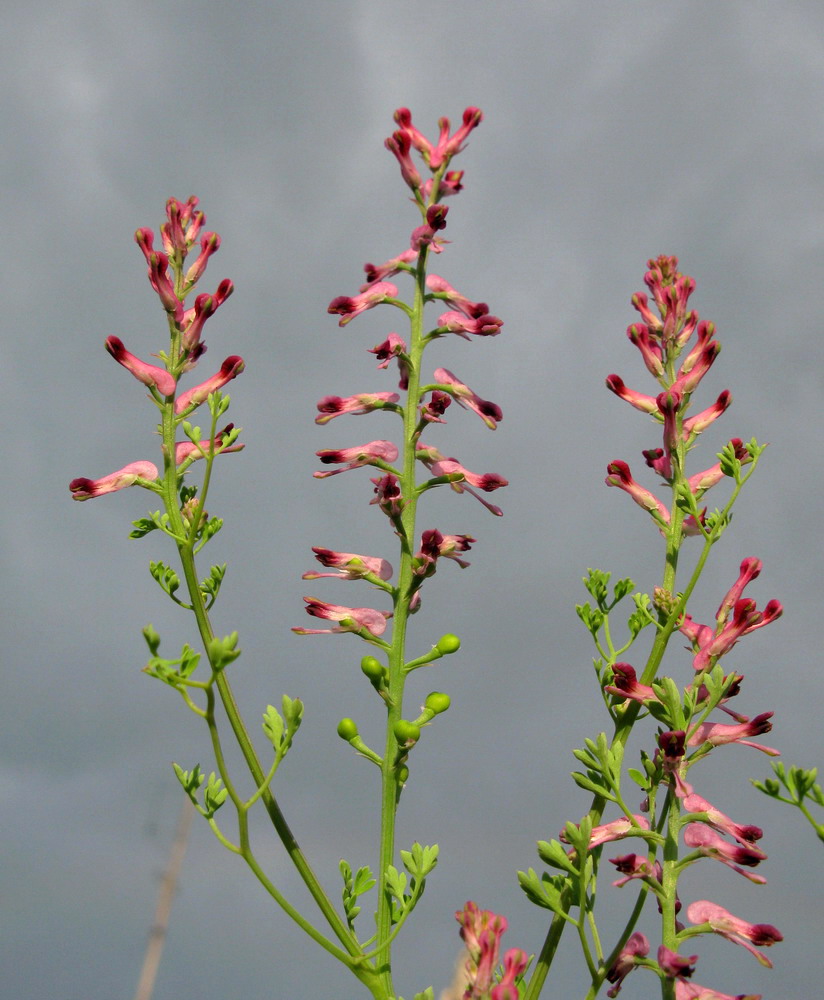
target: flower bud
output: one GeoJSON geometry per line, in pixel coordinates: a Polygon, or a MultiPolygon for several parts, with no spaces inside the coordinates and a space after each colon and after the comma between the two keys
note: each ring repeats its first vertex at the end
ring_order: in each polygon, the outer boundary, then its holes
{"type": "Polygon", "coordinates": [[[448,655],[456,652],[460,649],[461,641],[456,635],[448,633],[441,637],[436,646],[441,655],[448,655]]]}

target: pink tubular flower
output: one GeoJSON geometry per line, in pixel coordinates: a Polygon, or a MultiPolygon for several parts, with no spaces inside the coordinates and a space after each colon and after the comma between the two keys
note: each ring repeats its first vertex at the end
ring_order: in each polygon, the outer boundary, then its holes
{"type": "Polygon", "coordinates": [[[661,347],[655,339],[649,327],[643,324],[631,324],[627,329],[627,335],[630,340],[640,351],[646,367],[655,378],[661,378],[664,373],[661,347]]]}
{"type": "MultiPolygon", "coordinates": [[[[625,816],[611,822],[593,828],[587,849],[591,850],[605,843],[623,839],[629,836],[637,836],[642,831],[650,830],[649,822],[643,815],[635,814],[631,820],[625,816]]],[[[570,843],[563,829],[558,837],[563,843],[570,843]]]]}
{"type": "Polygon", "coordinates": [[[313,547],[316,559],[324,566],[338,569],[335,573],[318,573],[310,571],[303,574],[302,579],[334,578],[344,580],[361,580],[367,574],[372,574],[383,580],[388,580],[392,574],[392,565],[385,559],[352,553],[338,552],[320,547],[313,547]]]}
{"type": "Polygon", "coordinates": [[[368,351],[376,355],[380,362],[378,369],[386,369],[393,358],[397,358],[400,377],[399,388],[405,390],[408,386],[408,378],[409,374],[407,350],[406,342],[395,332],[389,334],[386,340],[368,351]]]}
{"type": "Polygon", "coordinates": [[[200,348],[200,339],[206,320],[213,315],[222,304],[234,291],[234,286],[231,280],[223,279],[212,295],[204,293],[195,298],[193,307],[185,311],[181,320],[182,336],[181,341],[183,348],[197,357],[205,351],[205,347],[200,348]]]}
{"type": "Polygon", "coordinates": [[[660,701],[652,687],[638,682],[635,669],[628,663],[617,662],[612,666],[613,676],[612,684],[605,686],[604,690],[619,697],[636,701],[643,703],[647,701],[660,701]]]}
{"type": "Polygon", "coordinates": [[[212,392],[219,390],[230,381],[237,377],[245,368],[245,364],[242,358],[238,356],[229,356],[223,363],[219,371],[210,378],[179,396],[175,403],[175,413],[179,415],[202,404],[212,392]]]}
{"type": "Polygon", "coordinates": [[[492,988],[490,996],[491,1000],[519,1000],[520,993],[515,981],[524,973],[529,961],[529,957],[522,949],[512,948],[505,953],[503,960],[503,974],[498,984],[492,988]]]}
{"type": "Polygon", "coordinates": [[[403,179],[413,191],[419,191],[422,184],[422,179],[410,157],[411,139],[409,132],[402,130],[398,130],[385,140],[385,147],[395,156],[399,163],[403,179]]]}
{"type": "Polygon", "coordinates": [[[701,823],[689,823],[684,830],[684,842],[687,847],[695,849],[706,857],[718,860],[740,874],[757,884],[764,884],[767,880],[762,876],[744,871],[741,866],[752,868],[768,857],[765,853],[753,845],[729,844],[718,833],[701,823]]]}
{"type": "Polygon", "coordinates": [[[455,491],[460,493],[467,489],[464,482],[484,492],[491,492],[508,485],[508,480],[494,473],[478,474],[472,473],[452,458],[445,458],[436,449],[428,448],[419,442],[418,449],[418,457],[431,470],[435,477],[459,475],[463,477],[449,483],[455,491]]]}
{"type": "Polygon", "coordinates": [[[426,287],[433,293],[434,297],[445,300],[449,305],[458,310],[468,317],[475,318],[488,314],[488,305],[484,302],[475,302],[458,292],[444,279],[431,273],[426,280],[426,287]]]}
{"type": "Polygon", "coordinates": [[[196,283],[204,273],[210,257],[219,250],[221,242],[220,236],[214,232],[206,232],[201,239],[201,251],[199,255],[187,272],[185,278],[186,284],[190,287],[196,283]]]}
{"type": "Polygon", "coordinates": [[[367,283],[360,288],[360,292],[365,292],[377,282],[384,281],[388,278],[393,276],[401,271],[411,270],[410,266],[417,260],[417,253],[410,249],[380,265],[375,265],[367,262],[364,267],[367,283]]]}
{"type": "Polygon", "coordinates": [[[684,433],[688,438],[700,434],[712,423],[728,409],[732,402],[732,396],[729,390],[724,390],[718,397],[714,404],[696,415],[684,421],[683,427],[684,433]]]}
{"type": "Polygon", "coordinates": [[[762,994],[739,994],[734,996],[711,989],[683,979],[677,979],[675,985],[675,1000],[762,1000],[762,994]]]}
{"type": "Polygon", "coordinates": [[[461,559],[457,554],[471,550],[471,544],[477,540],[474,537],[466,535],[447,534],[441,536],[441,540],[439,546],[439,552],[441,557],[450,558],[462,568],[467,568],[470,564],[466,561],[461,559]]]}
{"type": "Polygon", "coordinates": [[[378,506],[390,519],[395,520],[401,516],[405,504],[399,486],[398,478],[391,474],[369,480],[374,484],[375,498],[370,503],[378,506]]]}
{"type": "Polygon", "coordinates": [[[393,462],[398,456],[398,448],[391,442],[384,440],[376,440],[360,446],[337,450],[326,449],[315,452],[322,463],[327,464],[346,463],[343,468],[329,471],[319,471],[314,473],[314,478],[327,478],[349,470],[367,465],[378,465],[393,462]]]}
{"type": "Polygon", "coordinates": [[[668,978],[673,979],[680,977],[686,978],[691,977],[698,959],[698,955],[682,956],[663,945],[660,945],[657,954],[658,965],[668,978]]]}
{"type": "MultiPolygon", "coordinates": [[[[724,476],[720,462],[707,469],[688,478],[688,484],[691,491],[696,494],[700,491],[704,492],[720,481],[724,476]]],[[[747,465],[752,460],[741,439],[733,438],[730,442],[733,448],[736,459],[747,465]]]]}
{"type": "Polygon", "coordinates": [[[701,643],[693,662],[694,669],[698,672],[707,669],[714,659],[719,658],[731,649],[743,635],[766,625],[782,615],[783,609],[780,603],[774,600],[769,601],[762,612],[757,611],[755,601],[747,598],[736,600],[732,608],[732,619],[728,621],[718,633],[705,643],[701,643]]]}
{"type": "Polygon", "coordinates": [[[341,624],[330,629],[309,629],[294,627],[292,631],[300,635],[367,631],[374,636],[381,636],[385,630],[387,619],[391,617],[391,612],[384,612],[369,608],[352,608],[330,604],[311,597],[303,597],[307,605],[305,610],[311,616],[327,620],[336,621],[341,624]]]}
{"type": "Polygon", "coordinates": [[[610,463],[607,468],[608,475],[605,480],[606,486],[616,486],[628,493],[635,502],[653,516],[656,521],[662,526],[668,525],[670,520],[669,509],[649,491],[639,485],[633,478],[628,464],[619,460],[610,463]]]}
{"type": "MultiPolygon", "coordinates": [[[[180,442],[175,445],[175,463],[178,467],[186,459],[196,460],[204,457],[204,451],[207,455],[212,443],[208,438],[200,441],[198,445],[190,441],[180,442]]],[[[215,451],[221,453],[236,452],[244,448],[242,442],[223,447],[223,442],[227,440],[235,425],[231,423],[215,434],[215,451]]]]}
{"type": "Polygon", "coordinates": [[[470,955],[465,967],[468,978],[466,991],[463,996],[464,1000],[474,1000],[488,996],[493,981],[493,973],[497,963],[501,937],[506,932],[508,924],[505,917],[488,910],[481,910],[473,901],[468,901],[463,910],[455,913],[456,919],[461,925],[460,935],[470,955]]]}
{"type": "Polygon", "coordinates": [[[447,206],[439,204],[432,204],[426,211],[426,222],[413,230],[410,239],[410,248],[417,252],[428,246],[435,253],[442,252],[441,245],[450,242],[437,237],[436,233],[446,228],[446,216],[449,210],[447,206]]]}
{"type": "Polygon", "coordinates": [[[605,383],[608,389],[640,411],[653,415],[659,415],[658,403],[655,398],[629,389],[618,375],[612,374],[606,378],[605,383]]]}
{"type": "Polygon", "coordinates": [[[710,924],[712,931],[745,948],[753,954],[761,964],[771,968],[773,963],[754,946],[767,947],[783,940],[783,936],[774,926],[767,924],[751,924],[735,916],[717,904],[707,900],[697,900],[687,907],[687,916],[693,924],[710,924]]]}
{"type": "Polygon", "coordinates": [[[613,998],[617,996],[621,989],[623,981],[636,966],[638,957],[643,958],[648,955],[650,948],[649,942],[645,935],[639,932],[635,932],[629,938],[607,973],[606,979],[615,985],[607,991],[607,996],[613,998]]]}
{"type": "Polygon", "coordinates": [[[742,596],[744,590],[750,582],[759,576],[763,565],[757,557],[747,557],[740,563],[739,577],[722,600],[716,614],[716,621],[726,622],[730,612],[742,596]]]}
{"type": "Polygon", "coordinates": [[[646,856],[633,853],[628,855],[618,856],[608,860],[615,865],[617,872],[624,876],[611,884],[616,887],[622,887],[630,881],[635,879],[652,880],[660,885],[663,873],[660,861],[650,862],[646,856]]]}
{"type": "Polygon", "coordinates": [[[697,794],[693,793],[683,799],[683,807],[688,813],[705,814],[698,818],[720,832],[730,835],[742,845],[747,846],[762,838],[763,832],[759,827],[752,825],[744,825],[736,823],[706,800],[697,794]]]}
{"type": "Polygon", "coordinates": [[[768,733],[773,726],[769,721],[773,713],[767,712],[747,721],[734,724],[713,723],[705,722],[698,725],[688,738],[687,746],[700,746],[706,743],[717,746],[735,743],[755,748],[771,756],[779,756],[780,752],[776,749],[752,742],[744,737],[768,733]]]}
{"type": "Polygon", "coordinates": [[[421,419],[428,423],[446,423],[442,418],[447,408],[451,405],[452,398],[449,394],[435,389],[432,393],[429,401],[420,407],[420,411],[421,419]]]}
{"type": "Polygon", "coordinates": [[[679,437],[677,425],[677,417],[682,408],[683,400],[681,393],[671,388],[659,394],[656,399],[657,407],[663,419],[663,441],[665,453],[672,455],[677,449],[679,442],[679,437]]]}
{"type": "Polygon", "coordinates": [[[317,404],[317,408],[321,415],[314,419],[317,424],[324,424],[337,417],[344,414],[365,414],[377,409],[382,409],[388,404],[395,404],[400,398],[397,393],[388,392],[362,393],[343,398],[338,396],[325,396],[317,404]]]}
{"type": "Polygon", "coordinates": [[[136,379],[151,388],[155,388],[162,396],[174,395],[176,384],[174,377],[165,369],[143,362],[127,350],[120,339],[114,336],[109,336],[105,342],[106,349],[116,361],[133,374],[136,379]]]}
{"type": "Polygon", "coordinates": [[[440,384],[449,386],[449,392],[460,406],[470,409],[477,413],[488,427],[494,430],[502,419],[502,411],[496,404],[481,398],[462,382],[450,371],[444,368],[437,368],[432,376],[440,384]]]}
{"type": "Polygon", "coordinates": [[[158,295],[165,310],[174,317],[175,322],[179,324],[183,315],[183,304],[176,294],[173,282],[168,273],[169,260],[166,254],[161,252],[154,252],[149,255],[149,279],[152,286],[158,295]]]}
{"type": "Polygon", "coordinates": [[[441,315],[438,319],[437,335],[450,332],[456,333],[464,339],[469,340],[468,333],[480,336],[496,336],[504,324],[498,317],[490,315],[484,315],[474,318],[467,317],[457,311],[450,311],[441,315]]]}
{"type": "Polygon", "coordinates": [[[159,476],[158,468],[152,463],[147,461],[136,461],[117,471],[95,480],[91,480],[87,478],[76,478],[70,482],[69,487],[74,500],[82,501],[117,491],[133,485],[143,485],[148,482],[155,482],[159,476]]]}
{"type": "Polygon", "coordinates": [[[339,326],[344,326],[361,313],[397,296],[398,287],[389,282],[379,281],[372,284],[364,291],[354,297],[340,296],[332,300],[327,311],[331,314],[341,315],[339,326]]]}
{"type": "Polygon", "coordinates": [[[467,107],[463,114],[463,123],[451,137],[449,133],[450,125],[449,119],[442,117],[439,121],[440,134],[437,144],[433,145],[413,124],[411,113],[408,108],[398,108],[393,117],[401,131],[407,135],[412,146],[420,152],[424,160],[433,173],[464,148],[463,144],[472,130],[479,125],[483,118],[481,110],[474,107],[467,107]]]}
{"type": "Polygon", "coordinates": [[[720,344],[716,341],[711,341],[703,348],[690,371],[679,374],[671,388],[685,394],[691,394],[709,370],[720,352],[720,344]]]}

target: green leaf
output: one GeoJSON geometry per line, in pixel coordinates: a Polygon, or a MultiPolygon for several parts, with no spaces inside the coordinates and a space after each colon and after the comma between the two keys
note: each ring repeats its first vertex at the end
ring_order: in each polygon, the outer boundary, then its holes
{"type": "Polygon", "coordinates": [[[540,876],[531,868],[526,872],[519,871],[517,874],[519,883],[527,898],[536,905],[550,910],[567,918],[568,912],[562,905],[561,901],[563,892],[570,884],[569,880],[563,875],[550,876],[547,872],[540,876]]]}
{"type": "Polygon", "coordinates": [[[208,819],[212,817],[222,805],[225,801],[228,795],[228,791],[223,785],[221,780],[213,771],[208,777],[204,794],[204,808],[203,815],[208,819]]]}
{"type": "Polygon", "coordinates": [[[207,648],[210,662],[215,673],[219,672],[241,655],[241,650],[237,648],[238,634],[236,630],[223,638],[216,637],[209,641],[207,648]]]}
{"type": "Polygon", "coordinates": [[[539,841],[537,844],[537,850],[540,858],[547,864],[553,867],[560,869],[577,876],[579,872],[578,868],[575,863],[571,860],[564,846],[558,841],[553,839],[551,842],[539,841]]]}
{"type": "Polygon", "coordinates": [[[426,846],[422,847],[419,843],[415,842],[412,847],[411,851],[400,851],[400,855],[405,867],[413,877],[419,880],[424,878],[436,867],[439,850],[438,845],[426,846]]]}
{"type": "Polygon", "coordinates": [[[128,537],[136,539],[143,537],[147,534],[159,528],[158,520],[160,519],[160,512],[158,511],[148,517],[138,519],[132,522],[134,529],[130,532],[128,537]]]}

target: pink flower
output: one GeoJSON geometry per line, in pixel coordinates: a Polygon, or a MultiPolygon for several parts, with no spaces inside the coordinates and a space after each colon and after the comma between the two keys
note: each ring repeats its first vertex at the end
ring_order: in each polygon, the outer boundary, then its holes
{"type": "Polygon", "coordinates": [[[613,675],[613,680],[611,684],[605,686],[604,690],[619,697],[631,699],[642,703],[646,701],[660,701],[651,686],[645,685],[637,681],[637,675],[635,670],[630,664],[619,662],[612,665],[613,675]]]}
{"type": "Polygon", "coordinates": [[[782,615],[783,609],[780,603],[774,600],[769,601],[762,612],[757,611],[755,601],[745,598],[735,601],[732,610],[732,619],[728,621],[719,632],[708,641],[701,642],[696,656],[693,661],[693,666],[696,671],[703,671],[733,647],[743,635],[766,625],[782,615]]]}
{"type": "Polygon", "coordinates": [[[662,877],[662,868],[659,861],[651,862],[646,856],[633,853],[622,856],[618,856],[609,860],[624,877],[619,879],[611,884],[616,887],[621,887],[634,879],[653,880],[660,884],[662,877]]]}
{"type": "Polygon", "coordinates": [[[752,825],[744,825],[736,823],[706,800],[697,794],[693,793],[683,799],[683,807],[688,813],[705,814],[700,817],[700,821],[706,823],[721,832],[730,835],[741,844],[747,846],[762,838],[763,832],[759,827],[752,825]]]}
{"type": "Polygon", "coordinates": [[[86,478],[77,478],[71,481],[69,486],[73,499],[81,501],[117,491],[133,485],[139,485],[143,486],[158,479],[159,475],[158,469],[153,463],[146,461],[136,461],[117,471],[93,481],[86,478]]]}
{"type": "Polygon", "coordinates": [[[432,392],[429,402],[420,407],[420,414],[423,421],[429,423],[445,423],[441,416],[451,404],[453,398],[446,393],[438,390],[432,392]]]}
{"type": "Polygon", "coordinates": [[[497,405],[480,397],[461,381],[450,371],[444,368],[437,368],[434,373],[433,378],[440,384],[450,386],[448,390],[458,404],[465,408],[469,408],[478,414],[489,428],[495,430],[502,417],[502,411],[497,405]]]}
{"type": "Polygon", "coordinates": [[[220,249],[221,239],[217,233],[211,232],[206,232],[201,239],[201,252],[186,274],[185,279],[186,284],[190,287],[196,284],[205,271],[209,258],[220,249]]]}
{"type": "Polygon", "coordinates": [[[691,334],[691,327],[684,337],[683,325],[690,322],[687,312],[688,299],[695,287],[695,280],[677,271],[678,258],[663,255],[648,261],[649,269],[643,280],[652,294],[663,319],[659,332],[661,340],[666,344],[674,342],[682,345],[691,334]]]}
{"type": "Polygon", "coordinates": [[[384,463],[392,463],[398,456],[398,448],[391,442],[384,440],[375,440],[362,445],[338,450],[325,449],[315,452],[323,464],[346,463],[343,468],[330,471],[319,471],[314,473],[314,478],[327,478],[349,470],[367,465],[377,465],[381,468],[384,463]]]}
{"type": "Polygon", "coordinates": [[[471,318],[475,318],[488,314],[488,305],[483,302],[475,302],[458,292],[444,279],[431,273],[426,280],[426,285],[433,294],[433,298],[443,299],[451,306],[471,318]]]}
{"type": "Polygon", "coordinates": [[[698,960],[698,955],[682,956],[663,945],[660,945],[657,954],[658,965],[668,978],[673,979],[677,977],[690,978],[694,971],[694,967],[698,960]]]}
{"type": "Polygon", "coordinates": [[[412,271],[411,265],[417,260],[417,253],[409,249],[380,265],[375,265],[371,263],[366,263],[363,268],[366,273],[367,283],[360,288],[360,292],[365,292],[371,286],[378,282],[393,276],[401,271],[412,271]]]}
{"type": "Polygon", "coordinates": [[[607,468],[608,475],[605,481],[607,486],[616,486],[628,493],[635,502],[653,516],[660,526],[668,526],[670,519],[669,509],[649,491],[639,485],[633,478],[628,464],[622,461],[617,460],[610,463],[607,468]]]}
{"type": "Polygon", "coordinates": [[[338,326],[344,326],[361,313],[396,297],[398,291],[397,286],[389,282],[379,281],[372,284],[364,291],[354,297],[341,296],[332,300],[327,311],[332,314],[338,314],[342,316],[338,326]]]}
{"type": "Polygon", "coordinates": [[[381,477],[369,480],[374,484],[375,498],[370,501],[370,505],[375,504],[391,519],[395,520],[400,517],[405,506],[397,477],[391,473],[381,477]]]}
{"type": "Polygon", "coordinates": [[[315,579],[328,577],[346,580],[356,580],[361,579],[367,574],[372,574],[383,580],[388,580],[392,574],[392,565],[384,559],[352,553],[338,552],[320,547],[312,547],[316,558],[323,566],[335,568],[339,571],[332,573],[318,573],[310,571],[303,574],[302,579],[315,579]]]}
{"type": "Polygon", "coordinates": [[[402,177],[413,191],[418,191],[422,183],[421,177],[410,157],[411,143],[411,136],[407,131],[399,130],[385,140],[385,146],[397,159],[400,166],[402,177]]]}
{"type": "MultiPolygon", "coordinates": [[[[419,441],[418,446],[418,458],[439,478],[443,476],[459,476],[463,477],[450,482],[451,489],[459,493],[468,492],[481,502],[490,512],[497,516],[503,515],[501,509],[489,503],[479,496],[472,487],[489,492],[509,484],[507,480],[494,473],[479,475],[469,472],[454,459],[444,457],[437,449],[428,447],[419,441]]],[[[427,487],[441,484],[431,480],[427,487]]]]}
{"type": "Polygon", "coordinates": [[[197,296],[194,301],[194,306],[184,312],[181,322],[182,336],[181,341],[183,348],[197,357],[204,352],[205,346],[198,351],[200,344],[200,339],[206,320],[213,315],[222,304],[234,291],[234,286],[230,279],[224,279],[218,286],[213,295],[203,294],[197,296]]]}
{"type": "Polygon", "coordinates": [[[716,341],[711,341],[703,347],[692,368],[688,371],[682,371],[673,384],[671,388],[685,394],[691,394],[709,370],[720,352],[720,344],[716,341]]]}
{"type": "Polygon", "coordinates": [[[387,619],[392,616],[392,612],[384,612],[369,608],[352,608],[330,604],[311,597],[303,597],[307,605],[305,610],[311,616],[327,620],[336,621],[341,624],[330,629],[306,629],[295,626],[292,631],[300,635],[367,631],[374,636],[381,636],[385,630],[387,619]]]}
{"type": "Polygon", "coordinates": [[[469,340],[468,333],[480,336],[496,336],[504,324],[498,317],[490,315],[484,315],[474,318],[470,318],[457,311],[450,311],[441,315],[438,319],[438,327],[433,333],[438,336],[444,333],[452,332],[456,333],[464,339],[469,340]]]}
{"type": "Polygon", "coordinates": [[[463,144],[471,131],[482,121],[483,115],[479,108],[469,107],[463,112],[463,122],[453,135],[449,135],[450,124],[449,119],[442,117],[439,121],[440,134],[437,144],[433,145],[412,123],[411,112],[406,108],[399,108],[395,113],[394,118],[401,131],[407,135],[411,145],[418,150],[433,173],[464,148],[463,144]]]}
{"type": "Polygon", "coordinates": [[[696,983],[687,981],[683,979],[678,979],[675,984],[675,1000],[762,1000],[762,994],[739,994],[735,996],[717,991],[713,989],[701,986],[696,983]]]}
{"type": "Polygon", "coordinates": [[[635,967],[639,957],[643,958],[648,955],[650,947],[649,942],[645,935],[639,932],[635,932],[629,938],[607,973],[606,979],[615,985],[607,991],[607,996],[613,998],[620,992],[623,981],[635,967]]]}
{"type": "MultiPolygon", "coordinates": [[[[639,350],[647,368],[653,376],[660,379],[664,373],[661,345],[655,340],[650,328],[643,324],[632,324],[627,329],[627,335],[630,340],[639,350]]],[[[660,327],[660,320],[657,321],[660,327]]]]}
{"type": "Polygon", "coordinates": [[[783,940],[783,936],[774,926],[767,924],[751,924],[735,916],[717,904],[707,900],[697,900],[687,907],[687,916],[694,925],[708,923],[713,931],[731,941],[744,947],[754,955],[763,966],[772,967],[772,962],[754,946],[767,947],[783,940]]]}
{"type": "Polygon", "coordinates": [[[716,616],[716,620],[724,622],[728,619],[730,612],[742,596],[744,590],[750,582],[759,576],[763,565],[761,561],[754,557],[747,557],[740,563],[739,577],[727,593],[720,604],[716,616]]]}
{"type": "Polygon", "coordinates": [[[487,910],[481,910],[474,902],[468,901],[462,911],[456,911],[455,916],[461,925],[460,935],[465,944],[470,956],[466,964],[466,971],[469,978],[463,1000],[487,997],[492,986],[494,969],[497,964],[501,937],[506,932],[508,924],[506,918],[487,910]]]}
{"type": "Polygon", "coordinates": [[[466,535],[446,534],[448,535],[441,535],[439,546],[440,557],[449,558],[456,562],[462,568],[467,568],[470,564],[466,561],[461,559],[457,554],[471,550],[471,544],[477,540],[474,537],[466,535]]]}
{"type": "MultiPolygon", "coordinates": [[[[178,467],[183,461],[188,460],[194,461],[203,457],[204,452],[208,455],[212,442],[208,439],[203,439],[197,445],[191,441],[175,443],[175,463],[178,467]]],[[[227,447],[223,447],[223,442],[228,439],[229,434],[234,428],[234,424],[230,423],[215,435],[215,451],[221,453],[236,452],[243,449],[244,445],[240,443],[233,444],[227,447]]]]}
{"type": "Polygon", "coordinates": [[[176,387],[176,382],[173,376],[165,369],[143,362],[127,350],[120,339],[114,336],[109,336],[105,342],[106,349],[116,361],[133,374],[136,379],[151,388],[155,388],[162,396],[169,396],[174,394],[176,387]]]}
{"type": "Polygon", "coordinates": [[[179,415],[202,404],[212,392],[219,390],[230,381],[237,377],[245,368],[245,364],[242,358],[238,356],[229,356],[223,363],[219,371],[210,378],[179,396],[175,403],[175,413],[179,415]]]}
{"type": "Polygon", "coordinates": [[[390,392],[381,392],[377,393],[362,393],[343,398],[336,396],[325,396],[317,403],[317,408],[321,415],[314,420],[318,424],[324,424],[338,416],[345,414],[365,414],[374,410],[385,408],[387,404],[394,404],[400,399],[399,394],[390,392]]]}
{"type": "Polygon", "coordinates": [[[732,396],[729,390],[724,390],[713,405],[694,416],[684,421],[683,426],[684,433],[687,438],[700,434],[726,410],[732,404],[732,396]]]}
{"type": "MultiPolygon", "coordinates": [[[[438,190],[438,197],[441,198],[454,195],[460,192],[463,188],[462,179],[464,175],[464,171],[447,171],[441,179],[438,190]]],[[[425,202],[429,200],[432,190],[434,179],[430,178],[424,184],[421,190],[422,197],[425,202]]]]}
{"type": "MultiPolygon", "coordinates": [[[[696,496],[699,492],[704,492],[720,481],[724,476],[720,462],[707,469],[690,477],[688,483],[690,489],[696,496]]],[[[729,442],[733,447],[736,459],[747,465],[752,460],[741,439],[734,438],[729,442]]]]}
{"type": "Polygon", "coordinates": [[[410,248],[415,251],[420,251],[426,247],[430,247],[434,253],[442,252],[441,245],[448,242],[435,234],[446,227],[446,218],[449,208],[440,204],[433,204],[426,210],[426,223],[413,230],[410,239],[410,248]]]}
{"type": "Polygon", "coordinates": [[[694,848],[706,857],[718,860],[755,883],[762,884],[766,882],[765,878],[745,871],[739,866],[754,867],[767,858],[765,853],[751,844],[744,846],[740,844],[734,845],[727,842],[718,833],[701,823],[689,823],[684,830],[684,842],[687,847],[694,848]]]}
{"type": "Polygon", "coordinates": [[[399,388],[406,390],[408,383],[408,377],[409,373],[408,364],[407,346],[404,340],[396,333],[390,333],[385,341],[371,349],[367,351],[376,355],[380,362],[378,369],[386,369],[393,358],[397,358],[400,377],[399,388]]]}
{"type": "Polygon", "coordinates": [[[769,720],[772,716],[773,712],[766,712],[748,721],[735,724],[712,723],[706,722],[702,723],[693,730],[687,741],[688,746],[702,746],[705,742],[717,746],[735,743],[752,747],[772,756],[781,755],[778,750],[758,744],[744,738],[769,732],[772,726],[769,720]]]}
{"type": "Polygon", "coordinates": [[[524,972],[529,962],[529,957],[522,949],[514,948],[506,952],[503,959],[503,974],[498,984],[492,988],[490,996],[491,1000],[519,1000],[520,994],[515,982],[524,972]]]}
{"type": "MultiPolygon", "coordinates": [[[[649,822],[643,815],[633,815],[632,820],[624,816],[609,823],[593,827],[587,849],[591,850],[605,843],[626,838],[630,836],[638,836],[641,831],[646,831],[650,829],[649,822]]],[[[562,830],[558,837],[562,842],[569,843],[566,833],[562,830]]]]}
{"type": "Polygon", "coordinates": [[[658,415],[659,411],[658,403],[655,398],[629,389],[618,375],[612,374],[605,379],[606,386],[619,397],[637,409],[648,414],[658,415]]]}

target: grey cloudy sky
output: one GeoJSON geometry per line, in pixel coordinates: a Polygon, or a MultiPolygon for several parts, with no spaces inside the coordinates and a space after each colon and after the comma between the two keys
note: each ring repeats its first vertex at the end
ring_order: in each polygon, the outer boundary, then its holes
{"type": "MultiPolygon", "coordinates": [[[[649,256],[673,252],[699,284],[691,304],[717,325],[724,352],[702,388],[707,402],[729,387],[736,402],[701,447],[708,466],[724,440],[755,435],[771,444],[697,595],[696,616],[711,615],[745,555],[765,561],[752,595],[785,603],[783,621],[747,639],[729,659],[748,679],[742,712],[776,711],[772,742],[794,763],[824,761],[818,655],[821,609],[821,109],[824,96],[824,14],[814,2],[353,2],[37,2],[2,13],[2,196],[7,503],[4,521],[5,665],[0,773],[3,818],[2,937],[4,992],[17,1000],[115,1000],[132,996],[180,796],[168,761],[211,767],[205,734],[169,690],[144,678],[140,628],[151,620],[171,650],[193,636],[192,625],[163,599],[145,566],[168,553],[158,538],[128,541],[129,522],[146,511],[144,494],[134,490],[82,505],[70,503],[67,482],[158,455],[152,407],[101,347],[111,333],[144,358],[162,347],[164,323],[131,235],[138,226],[159,227],[166,197],[196,195],[223,244],[204,282],[231,276],[237,292],[208,326],[209,362],[241,353],[248,369],[232,387],[234,420],[245,428],[246,451],[222,461],[209,508],[227,519],[211,560],[231,563],[215,626],[242,635],[235,688],[251,722],[285,691],[306,701],[306,721],[280,779],[280,798],[302,844],[336,895],[337,858],[375,862],[376,777],[334,735],[339,716],[350,713],[376,741],[380,713],[357,667],[361,646],[349,636],[296,639],[288,629],[300,623],[312,545],[390,555],[391,537],[369,500],[365,471],[316,483],[314,451],[383,436],[381,415],[314,426],[319,396],[392,388],[365,350],[385,337],[387,317],[376,310],[340,331],[325,309],[331,297],[356,291],[363,264],[398,254],[416,220],[393,159],[382,147],[395,107],[407,105],[424,131],[476,104],[487,116],[460,160],[467,188],[450,206],[449,245],[436,270],[506,321],[502,336],[481,342],[441,341],[431,355],[505,410],[494,436],[468,414],[453,415],[437,442],[471,468],[506,475],[500,520],[466,497],[435,496],[425,517],[478,539],[469,571],[446,566],[428,585],[411,640],[425,650],[446,629],[464,637],[463,652],[410,682],[410,704],[433,688],[449,691],[454,704],[417,749],[400,819],[400,843],[439,841],[443,860],[398,950],[398,989],[405,995],[448,982],[459,939],[452,912],[470,898],[509,915],[508,945],[539,949],[546,921],[519,893],[514,871],[537,863],[534,846],[588,807],[569,779],[571,749],[603,727],[588,643],[574,613],[586,567],[601,566],[650,590],[663,562],[658,536],[627,498],[603,486],[606,463],[656,445],[654,428],[602,387],[611,371],[645,392],[652,388],[624,334],[649,256]]],[[[193,831],[156,999],[359,996],[345,972],[312,949],[202,825],[193,831]]],[[[748,786],[769,771],[766,757],[735,746],[702,774],[701,793],[737,819],[764,827],[769,885],[758,888],[708,862],[691,870],[684,886],[751,920],[776,923],[785,934],[771,974],[723,941],[702,941],[699,981],[730,992],[807,1000],[820,979],[821,864],[813,834],[748,786]]],[[[583,995],[571,941],[547,996],[583,995]]],[[[301,895],[280,853],[261,828],[261,853],[287,893],[301,895]]],[[[637,974],[626,995],[651,998],[654,983],[637,974]]],[[[689,672],[689,658],[673,653],[668,672],[689,672]]],[[[320,597],[348,601],[330,582],[320,597]]]]}

